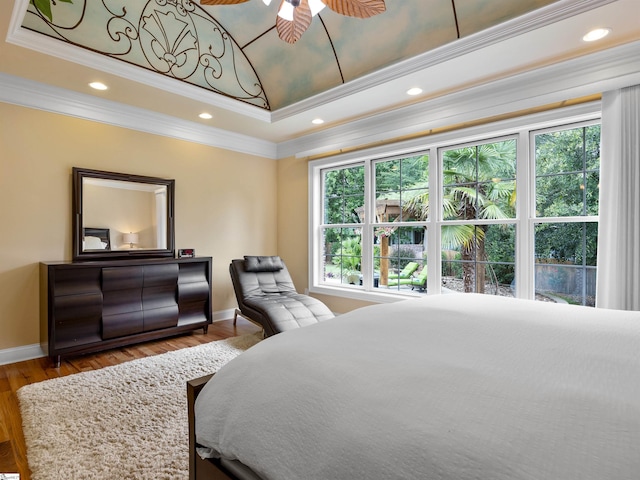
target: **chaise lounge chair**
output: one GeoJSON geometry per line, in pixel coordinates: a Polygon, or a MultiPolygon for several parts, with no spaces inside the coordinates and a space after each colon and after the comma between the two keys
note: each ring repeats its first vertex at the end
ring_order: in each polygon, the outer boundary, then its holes
{"type": "Polygon", "coordinates": [[[233,259],[229,268],[238,304],[234,317],[234,326],[239,314],[263,328],[266,337],[288,330],[305,326],[335,317],[327,306],[317,299],[297,292],[286,266],[279,256],[245,256],[244,259],[233,259]]]}
{"type": "Polygon", "coordinates": [[[427,274],[427,270],[426,265],[418,274],[407,279],[390,279],[387,284],[388,287],[403,285],[411,286],[413,291],[413,289],[417,288],[423,292],[426,288],[427,274]]]}
{"type": "Polygon", "coordinates": [[[388,275],[388,279],[410,279],[413,274],[419,267],[419,264],[416,262],[409,262],[403,269],[402,271],[397,274],[392,274],[388,275]]]}

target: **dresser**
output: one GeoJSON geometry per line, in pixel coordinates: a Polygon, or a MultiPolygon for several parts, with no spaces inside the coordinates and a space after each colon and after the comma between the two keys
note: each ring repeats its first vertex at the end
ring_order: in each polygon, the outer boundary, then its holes
{"type": "Polygon", "coordinates": [[[192,258],[151,258],[81,262],[44,262],[40,264],[41,312],[40,341],[55,365],[59,366],[62,357],[89,353],[178,334],[201,328],[205,334],[212,319],[211,288],[212,257],[196,257],[192,258]]]}

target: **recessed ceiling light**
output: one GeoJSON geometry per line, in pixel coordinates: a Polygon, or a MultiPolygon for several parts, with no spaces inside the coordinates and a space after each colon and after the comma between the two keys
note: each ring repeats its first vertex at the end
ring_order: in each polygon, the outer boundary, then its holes
{"type": "Polygon", "coordinates": [[[421,94],[423,91],[421,88],[417,87],[412,87],[414,88],[410,88],[406,93],[411,96],[413,96],[421,94]]]}
{"type": "Polygon", "coordinates": [[[88,85],[92,88],[98,90],[107,90],[108,88],[106,85],[100,82],[92,82],[88,85]]]}
{"type": "Polygon", "coordinates": [[[603,38],[607,36],[611,32],[611,28],[597,28],[592,30],[583,36],[583,40],[587,42],[595,41],[603,38]]]}
{"type": "Polygon", "coordinates": [[[202,119],[211,119],[212,117],[212,115],[208,113],[205,112],[198,115],[202,119]]]}
{"type": "Polygon", "coordinates": [[[320,118],[317,118],[311,121],[315,125],[320,125],[324,123],[324,120],[320,118]]]}

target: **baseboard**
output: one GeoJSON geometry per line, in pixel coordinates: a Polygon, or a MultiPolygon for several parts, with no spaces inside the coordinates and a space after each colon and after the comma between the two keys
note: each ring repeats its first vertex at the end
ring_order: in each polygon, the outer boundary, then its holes
{"type": "Polygon", "coordinates": [[[0,365],[4,365],[24,361],[46,356],[46,354],[43,350],[40,344],[34,344],[0,350],[0,365]]]}
{"type": "MultiPolygon", "coordinates": [[[[4,365],[43,357],[46,356],[46,352],[42,348],[40,344],[34,344],[0,350],[0,365],[4,365]]],[[[228,309],[213,313],[213,322],[228,320],[233,318],[235,309],[228,309]]]]}
{"type": "Polygon", "coordinates": [[[218,311],[213,313],[213,317],[212,321],[215,322],[233,319],[234,315],[235,309],[228,309],[226,310],[218,311]]]}

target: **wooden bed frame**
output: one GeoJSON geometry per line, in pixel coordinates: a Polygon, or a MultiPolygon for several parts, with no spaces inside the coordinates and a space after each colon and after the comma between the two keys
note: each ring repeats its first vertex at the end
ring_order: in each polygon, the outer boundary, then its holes
{"type": "Polygon", "coordinates": [[[194,379],[187,382],[188,423],[189,441],[189,480],[240,480],[227,470],[220,463],[219,459],[203,459],[197,454],[196,449],[197,445],[195,435],[195,401],[198,395],[206,383],[212,378],[214,374],[205,376],[194,379]]]}

